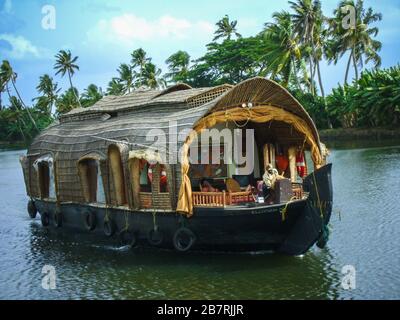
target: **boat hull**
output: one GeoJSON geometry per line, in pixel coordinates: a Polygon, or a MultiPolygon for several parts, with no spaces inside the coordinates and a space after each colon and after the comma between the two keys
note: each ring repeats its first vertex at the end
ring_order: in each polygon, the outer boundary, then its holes
{"type": "Polygon", "coordinates": [[[112,221],[115,228],[115,233],[111,238],[117,239],[122,230],[127,230],[135,236],[135,244],[173,249],[179,249],[176,245],[176,234],[178,230],[184,228],[191,231],[195,238],[189,250],[226,251],[251,251],[268,250],[293,255],[299,255],[305,253],[321,238],[324,227],[328,224],[332,207],[332,195],[330,174],[332,166],[328,165],[316,171],[311,183],[308,176],[305,181],[305,187],[309,189],[310,194],[307,199],[294,201],[287,204],[266,205],[250,204],[240,206],[220,208],[195,208],[193,216],[189,218],[174,212],[146,211],[134,211],[122,208],[108,208],[99,206],[70,203],[62,203],[58,205],[54,202],[35,199],[35,206],[41,215],[46,214],[49,220],[49,227],[55,228],[56,212],[61,212],[62,218],[62,224],[59,228],[75,230],[74,232],[90,232],[105,235],[104,228],[104,221],[112,221]],[[86,218],[89,213],[95,217],[94,229],[89,231],[86,218]],[[151,235],[156,229],[159,241],[155,242],[151,235]],[[315,181],[321,190],[313,192],[315,181]]]}

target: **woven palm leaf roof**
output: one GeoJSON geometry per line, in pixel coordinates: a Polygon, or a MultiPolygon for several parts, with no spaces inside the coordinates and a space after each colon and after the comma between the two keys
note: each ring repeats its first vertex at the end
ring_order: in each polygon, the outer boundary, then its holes
{"type": "Polygon", "coordinates": [[[235,86],[225,85],[209,88],[191,88],[183,83],[162,91],[158,90],[138,90],[123,96],[106,96],[90,108],[81,108],[75,109],[62,117],[60,123],[52,126],[43,131],[34,141],[29,149],[28,154],[41,154],[46,152],[61,153],[65,154],[65,158],[77,159],[86,153],[95,150],[106,152],[107,145],[114,141],[127,141],[134,149],[152,145],[155,141],[148,141],[150,129],[165,130],[167,142],[169,144],[169,134],[172,129],[178,132],[192,129],[199,120],[213,111],[232,107],[251,102],[255,105],[270,105],[284,109],[296,115],[305,120],[313,133],[315,141],[319,143],[318,132],[313,122],[307,113],[297,100],[286,90],[278,84],[265,78],[257,77],[243,82],[235,86]]]}

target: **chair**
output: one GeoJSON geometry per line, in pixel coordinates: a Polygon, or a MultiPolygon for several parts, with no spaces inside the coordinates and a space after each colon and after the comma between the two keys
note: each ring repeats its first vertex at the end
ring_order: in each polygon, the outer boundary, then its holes
{"type": "Polygon", "coordinates": [[[229,177],[226,181],[226,187],[228,192],[241,192],[241,188],[239,183],[234,179],[230,178],[229,177]]]}
{"type": "Polygon", "coordinates": [[[251,190],[247,191],[242,191],[239,183],[235,180],[229,177],[226,181],[226,188],[228,193],[227,194],[228,198],[227,203],[231,205],[243,202],[253,202],[254,198],[251,190]]]}

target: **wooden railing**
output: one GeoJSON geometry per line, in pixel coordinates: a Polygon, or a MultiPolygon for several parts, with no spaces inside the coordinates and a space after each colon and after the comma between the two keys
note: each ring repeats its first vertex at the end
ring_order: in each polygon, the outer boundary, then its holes
{"type": "MultiPolygon", "coordinates": [[[[192,198],[194,207],[224,207],[227,205],[236,205],[241,203],[250,202],[254,202],[255,199],[251,191],[233,192],[227,192],[224,191],[220,192],[192,192],[192,198]]],[[[292,183],[293,196],[296,199],[303,199],[304,195],[303,188],[301,183],[292,183]]]]}
{"type": "Polygon", "coordinates": [[[245,202],[254,202],[255,200],[251,191],[244,191],[242,192],[228,192],[227,196],[227,204],[232,205],[245,202]]]}
{"type": "Polygon", "coordinates": [[[225,191],[221,192],[192,192],[192,195],[193,205],[199,207],[224,207],[226,204],[226,195],[225,191]]]}

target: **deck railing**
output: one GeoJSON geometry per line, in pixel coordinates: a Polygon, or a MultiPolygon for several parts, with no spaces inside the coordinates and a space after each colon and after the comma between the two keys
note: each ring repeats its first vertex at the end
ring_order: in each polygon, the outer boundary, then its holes
{"type": "MultiPolygon", "coordinates": [[[[228,205],[233,205],[246,202],[254,202],[255,198],[251,191],[233,192],[227,192],[224,191],[220,192],[192,192],[192,198],[194,207],[224,207],[228,205]]],[[[303,188],[301,183],[292,183],[293,195],[294,199],[303,199],[306,194],[303,192],[303,188]]]]}
{"type": "Polygon", "coordinates": [[[226,204],[226,195],[225,191],[221,192],[192,192],[193,205],[199,207],[224,207],[226,204]]]}

